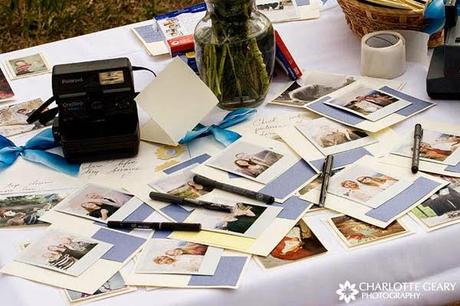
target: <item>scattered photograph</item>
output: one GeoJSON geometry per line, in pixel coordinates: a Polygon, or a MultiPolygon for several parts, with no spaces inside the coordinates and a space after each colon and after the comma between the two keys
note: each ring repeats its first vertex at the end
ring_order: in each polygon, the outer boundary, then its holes
{"type": "Polygon", "coordinates": [[[106,85],[119,84],[124,83],[124,77],[123,70],[115,70],[117,71],[113,71],[103,72],[99,73],[99,83],[102,85],[106,85]]]}
{"type": "Polygon", "coordinates": [[[435,194],[421,204],[417,206],[411,211],[413,216],[429,230],[435,229],[460,222],[460,178],[440,175],[440,178],[450,182],[448,186],[440,190],[435,194]]]}
{"type": "Polygon", "coordinates": [[[38,219],[56,205],[61,202],[64,198],[70,194],[70,190],[64,191],[52,191],[34,194],[26,194],[4,195],[0,196],[0,228],[6,228],[22,226],[27,226],[45,224],[38,219]]]}
{"type": "Polygon", "coordinates": [[[2,70],[1,68],[0,70],[0,102],[6,101],[14,98],[15,95],[5,75],[2,70]]]}
{"type": "Polygon", "coordinates": [[[387,227],[383,229],[375,226],[350,217],[345,215],[334,217],[332,217],[329,222],[334,231],[341,239],[347,247],[351,248],[360,246],[375,242],[379,242],[381,241],[406,235],[410,232],[397,220],[393,222],[387,227]]]}
{"type": "Polygon", "coordinates": [[[34,130],[39,129],[45,127],[40,122],[36,122],[32,124],[27,123],[27,119],[32,112],[37,108],[42,105],[43,101],[40,99],[36,99],[17,104],[6,106],[0,108],[0,135],[7,137],[16,135],[28,132],[34,130]]]}
{"type": "Polygon", "coordinates": [[[84,272],[105,254],[113,245],[101,241],[53,229],[48,231],[30,245],[14,260],[19,262],[60,272],[74,276],[78,276],[84,272]]]}
{"type": "Polygon", "coordinates": [[[50,72],[50,68],[43,54],[38,53],[32,55],[16,58],[6,60],[6,66],[11,74],[11,79],[15,79],[33,76],[42,74],[50,72]]]}
{"type": "Polygon", "coordinates": [[[290,0],[256,0],[256,5],[259,11],[269,18],[273,22],[281,22],[283,21],[294,20],[300,17],[297,7],[294,1],[290,0]]]}
{"type": "Polygon", "coordinates": [[[333,99],[328,100],[324,103],[349,112],[353,113],[371,121],[377,121],[396,112],[401,109],[411,104],[410,102],[397,98],[381,91],[360,85],[359,86],[355,86],[349,91],[333,99]]]}
{"type": "Polygon", "coordinates": [[[302,219],[301,219],[280,242],[267,257],[256,256],[256,257],[259,262],[264,268],[268,269],[277,267],[309,258],[327,252],[327,250],[321,242],[302,219]]]}
{"type": "MultiPolygon", "coordinates": [[[[280,211],[274,207],[243,203],[236,203],[234,206],[234,210],[230,213],[209,210],[196,208],[184,222],[197,222],[202,224],[202,228],[212,231],[223,232],[230,234],[255,238],[259,237],[262,233],[274,220],[280,211]]],[[[227,203],[221,199],[213,199],[219,203],[227,203]]]]}
{"type": "Polygon", "coordinates": [[[108,219],[113,220],[122,220],[143,203],[132,195],[108,188],[92,184],[88,184],[76,192],[66,198],[65,200],[55,207],[55,210],[65,213],[90,219],[101,222],[106,223],[108,219]]]}
{"type": "Polygon", "coordinates": [[[221,153],[207,162],[207,165],[222,170],[263,183],[267,183],[281,174],[278,166],[282,164],[284,155],[277,152],[270,148],[265,148],[261,146],[242,141],[238,141],[229,147],[221,153]]]}
{"type": "MultiPolygon", "coordinates": [[[[420,151],[420,158],[421,160],[449,165],[457,165],[460,161],[460,150],[457,149],[460,147],[460,136],[452,133],[446,133],[427,129],[423,129],[423,133],[420,151]]],[[[392,153],[400,155],[412,158],[413,142],[413,132],[412,132],[406,136],[403,144],[392,153]]]]}
{"type": "Polygon", "coordinates": [[[191,242],[168,239],[158,239],[152,238],[144,248],[137,262],[136,269],[136,273],[145,273],[162,274],[160,273],[175,274],[204,275],[214,275],[216,269],[223,253],[223,249],[211,247],[201,244],[191,242]]]}
{"type": "Polygon", "coordinates": [[[293,82],[286,90],[269,103],[295,107],[303,107],[307,104],[351,84],[356,81],[355,77],[351,76],[318,72],[310,72],[302,77],[302,79],[293,82]]]}
{"type": "Polygon", "coordinates": [[[324,117],[322,117],[303,124],[295,126],[313,145],[325,155],[329,155],[354,149],[376,143],[377,141],[367,133],[358,129],[346,126],[324,117]]]}
{"type": "Polygon", "coordinates": [[[360,166],[353,166],[345,169],[331,178],[328,192],[335,195],[346,198],[370,207],[375,208],[389,200],[410,186],[411,182],[404,181],[387,174],[382,173],[373,169],[360,166]]]}
{"type": "Polygon", "coordinates": [[[89,294],[71,290],[65,290],[66,297],[67,297],[70,303],[74,303],[86,300],[101,298],[104,296],[112,296],[116,293],[120,293],[125,291],[130,288],[126,284],[120,272],[118,272],[112,277],[97,290],[93,294],[89,294]]]}

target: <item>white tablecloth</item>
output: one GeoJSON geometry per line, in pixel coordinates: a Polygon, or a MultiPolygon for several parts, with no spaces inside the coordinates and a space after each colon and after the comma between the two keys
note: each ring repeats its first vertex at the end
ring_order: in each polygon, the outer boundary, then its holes
{"type": "MultiPolygon", "coordinates": [[[[307,221],[329,250],[328,254],[270,271],[264,271],[252,260],[238,290],[202,289],[161,289],[147,292],[143,290],[94,303],[94,305],[245,305],[334,305],[340,303],[336,291],[346,279],[353,283],[366,282],[402,282],[449,281],[458,283],[453,292],[423,292],[419,300],[357,300],[356,305],[439,305],[460,299],[460,225],[452,226],[427,234],[417,224],[407,217],[405,219],[416,234],[373,246],[346,252],[322,220],[331,213],[319,212],[308,216],[307,221]]],[[[289,23],[276,25],[301,68],[337,73],[359,74],[360,64],[360,40],[351,33],[339,8],[324,12],[319,20],[289,23]]],[[[167,57],[153,58],[147,55],[142,46],[130,30],[131,26],[127,26],[0,55],[0,60],[13,56],[27,55],[36,51],[44,53],[52,65],[64,63],[123,56],[129,57],[133,65],[145,66],[160,71],[168,61],[167,57]]],[[[59,290],[14,277],[0,275],[0,304],[10,306],[64,305],[64,301],[59,290]]],[[[38,97],[45,99],[51,95],[50,74],[36,77],[17,80],[12,83],[20,101],[38,97]]],[[[35,236],[38,230],[0,230],[0,266],[13,259],[18,251],[18,244],[35,236]]],[[[459,123],[460,103],[440,101],[438,106],[396,127],[399,132],[412,127],[417,118],[424,117],[444,122],[459,123]]],[[[410,63],[406,74],[400,77],[407,81],[405,92],[427,100],[425,89],[425,80],[427,69],[424,65],[410,63]]],[[[137,90],[142,89],[152,77],[149,73],[136,73],[137,90]]],[[[290,111],[282,107],[270,106],[258,109],[261,113],[290,111]]]]}

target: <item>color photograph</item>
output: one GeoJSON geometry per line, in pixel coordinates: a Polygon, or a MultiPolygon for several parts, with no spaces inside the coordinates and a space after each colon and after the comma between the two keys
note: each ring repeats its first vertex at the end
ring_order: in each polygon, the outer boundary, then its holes
{"type": "Polygon", "coordinates": [[[144,248],[139,258],[135,269],[136,273],[150,273],[154,274],[165,273],[170,274],[213,275],[220,260],[223,250],[205,245],[191,242],[168,239],[158,239],[152,238],[144,248]]]}
{"type": "Polygon", "coordinates": [[[388,239],[397,237],[408,234],[410,232],[397,220],[391,223],[387,228],[383,229],[358,220],[345,215],[333,217],[328,221],[334,231],[341,239],[347,247],[351,248],[360,246],[375,242],[380,242],[388,239]]]}
{"type": "Polygon", "coordinates": [[[140,205],[139,200],[132,195],[108,188],[92,184],[88,184],[78,191],[66,198],[65,200],[55,207],[55,210],[65,213],[90,219],[97,221],[106,223],[109,218],[112,220],[117,219],[123,219],[133,211],[140,205]]]}
{"type": "Polygon", "coordinates": [[[257,260],[264,268],[268,269],[277,267],[309,258],[327,252],[327,250],[321,242],[302,219],[301,219],[280,242],[267,257],[256,256],[257,260]]]}
{"type": "Polygon", "coordinates": [[[50,69],[46,60],[42,54],[39,53],[23,57],[10,59],[6,60],[6,65],[11,75],[11,79],[15,79],[33,76],[42,74],[50,72],[50,69]]]}
{"type": "Polygon", "coordinates": [[[37,108],[42,105],[43,101],[40,99],[36,99],[28,101],[3,107],[0,108],[0,135],[7,137],[29,132],[33,130],[39,129],[45,127],[38,121],[31,124],[27,123],[27,119],[32,112],[37,108]]]}
{"type": "Polygon", "coordinates": [[[322,117],[303,124],[295,126],[313,145],[325,155],[335,154],[338,153],[369,145],[377,142],[377,140],[373,138],[367,133],[363,131],[350,127],[341,124],[326,118],[322,117]]]}
{"type": "Polygon", "coordinates": [[[349,112],[353,113],[371,121],[377,121],[385,117],[394,113],[410,104],[410,102],[405,101],[378,90],[359,85],[341,95],[324,103],[349,112]]]}
{"type": "Polygon", "coordinates": [[[387,174],[381,173],[372,169],[360,166],[353,166],[343,170],[339,173],[331,178],[328,192],[335,195],[349,199],[353,201],[358,202],[370,207],[375,208],[392,198],[409,186],[410,184],[400,180],[387,174]]]}
{"type": "Polygon", "coordinates": [[[429,199],[417,206],[411,211],[413,216],[429,230],[432,230],[460,222],[460,178],[445,176],[441,175],[440,178],[450,182],[450,184],[433,195],[429,199]]]}
{"type": "Polygon", "coordinates": [[[99,299],[116,295],[117,293],[120,294],[127,291],[132,289],[126,285],[124,280],[120,272],[118,272],[112,277],[97,290],[93,294],[89,294],[70,290],[65,290],[66,297],[67,297],[70,303],[76,303],[81,301],[85,301],[99,299]]]}
{"type": "Polygon", "coordinates": [[[104,255],[113,245],[101,241],[53,229],[48,231],[35,241],[29,245],[15,260],[26,264],[37,266],[75,276],[79,276],[104,255]]]}
{"type": "Polygon", "coordinates": [[[207,165],[222,170],[263,183],[267,183],[281,174],[281,172],[277,170],[277,165],[282,163],[284,155],[276,152],[272,149],[249,143],[242,141],[238,141],[221,153],[207,162],[207,165]]]}
{"type": "MultiPolygon", "coordinates": [[[[452,133],[446,133],[427,129],[423,129],[423,133],[420,151],[420,156],[421,160],[449,165],[457,165],[460,161],[460,150],[457,149],[460,147],[460,136],[452,133]]],[[[412,132],[406,136],[404,142],[399,148],[395,150],[394,154],[400,155],[408,157],[412,157],[413,143],[413,132],[412,132]]]]}
{"type": "Polygon", "coordinates": [[[0,102],[6,101],[11,99],[14,98],[15,95],[5,75],[2,70],[1,68],[0,71],[0,102]]]}
{"type": "Polygon", "coordinates": [[[39,218],[63,200],[72,191],[68,190],[69,191],[53,191],[42,193],[34,194],[0,195],[0,228],[5,228],[46,224],[38,220],[39,218]]]}
{"type": "Polygon", "coordinates": [[[295,107],[304,107],[305,105],[355,82],[355,78],[351,76],[318,72],[310,72],[303,76],[302,79],[295,81],[283,92],[269,103],[295,107]]]}

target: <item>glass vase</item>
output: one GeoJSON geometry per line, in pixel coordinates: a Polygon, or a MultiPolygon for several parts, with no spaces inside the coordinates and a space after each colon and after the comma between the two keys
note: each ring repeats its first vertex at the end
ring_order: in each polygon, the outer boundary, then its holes
{"type": "Polygon", "coordinates": [[[262,103],[268,91],[273,71],[275,58],[275,44],[274,31],[270,20],[258,11],[255,4],[255,0],[206,0],[207,12],[203,19],[198,23],[194,34],[196,58],[201,78],[215,94],[219,100],[219,107],[230,110],[241,107],[256,107],[262,103]]]}

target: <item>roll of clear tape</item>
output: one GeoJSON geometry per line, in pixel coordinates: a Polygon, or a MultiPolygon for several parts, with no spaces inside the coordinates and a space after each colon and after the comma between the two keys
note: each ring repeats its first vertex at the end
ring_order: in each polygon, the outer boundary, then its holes
{"type": "Polygon", "coordinates": [[[404,37],[399,33],[391,31],[379,31],[364,35],[361,42],[361,75],[369,77],[391,79],[395,78],[403,74],[406,70],[406,45],[404,37]]]}

